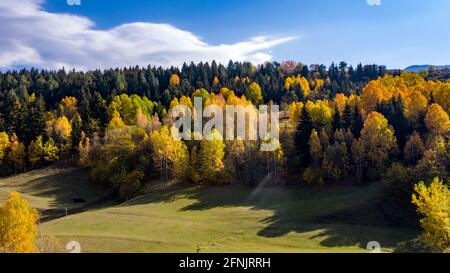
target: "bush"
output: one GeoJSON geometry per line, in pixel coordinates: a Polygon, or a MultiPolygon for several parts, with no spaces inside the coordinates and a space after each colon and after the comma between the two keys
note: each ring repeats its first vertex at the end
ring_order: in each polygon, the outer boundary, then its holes
{"type": "Polygon", "coordinates": [[[131,171],[133,172],[128,173],[124,169],[120,172],[116,173],[112,176],[111,176],[109,180],[112,186],[117,189],[119,194],[120,198],[127,200],[131,198],[141,187],[141,181],[145,175],[143,171],[137,170],[131,171]]]}
{"type": "Polygon", "coordinates": [[[387,169],[387,170],[382,176],[382,181],[384,184],[389,195],[401,196],[409,200],[411,192],[413,181],[413,169],[406,167],[400,163],[393,163],[391,167],[387,169]]]}
{"type": "Polygon", "coordinates": [[[394,253],[429,253],[433,252],[431,248],[426,244],[425,244],[421,238],[420,238],[409,241],[400,243],[395,247],[394,253]]]}
{"type": "Polygon", "coordinates": [[[38,247],[40,253],[67,253],[68,251],[66,250],[64,245],[55,236],[49,235],[44,235],[40,234],[37,241],[37,249],[38,247]]]}
{"type": "Polygon", "coordinates": [[[303,173],[303,181],[309,184],[314,184],[323,185],[324,183],[324,181],[320,174],[322,172],[319,170],[315,169],[311,167],[307,167],[303,173]]]}

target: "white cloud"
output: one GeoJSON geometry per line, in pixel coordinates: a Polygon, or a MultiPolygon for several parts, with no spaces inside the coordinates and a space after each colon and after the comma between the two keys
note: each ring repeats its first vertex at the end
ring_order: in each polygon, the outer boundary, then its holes
{"type": "Polygon", "coordinates": [[[184,62],[215,61],[226,63],[231,59],[237,61],[251,61],[255,63],[261,63],[272,59],[269,49],[297,38],[295,37],[279,37],[261,36],[233,44],[212,45],[203,41],[193,33],[179,29],[171,25],[139,22],[120,25],[106,30],[96,30],[94,22],[87,18],[68,14],[46,12],[42,7],[43,0],[17,0],[13,2],[6,0],[0,0],[0,67],[4,68],[18,66],[35,66],[44,68],[55,69],[63,66],[82,70],[136,65],[145,66],[149,64],[159,66],[180,65],[184,62]]]}
{"type": "Polygon", "coordinates": [[[367,4],[371,6],[380,6],[382,3],[382,1],[380,0],[367,0],[367,4]]]}

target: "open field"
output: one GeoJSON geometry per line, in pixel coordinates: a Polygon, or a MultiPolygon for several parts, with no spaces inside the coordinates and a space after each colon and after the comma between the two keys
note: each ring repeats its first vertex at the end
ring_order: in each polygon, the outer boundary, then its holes
{"type": "Polygon", "coordinates": [[[293,189],[267,188],[259,189],[218,187],[208,188],[188,188],[177,186],[169,186],[163,189],[148,187],[137,198],[116,206],[88,211],[41,224],[40,229],[42,233],[55,235],[65,242],[76,240],[81,243],[83,252],[195,252],[199,250],[203,252],[367,252],[365,246],[370,241],[379,241],[386,252],[392,251],[396,244],[413,238],[418,234],[418,230],[394,228],[389,226],[380,219],[373,219],[372,215],[365,215],[365,208],[380,196],[380,187],[376,186],[368,187],[345,187],[325,189],[293,189]],[[346,215],[346,221],[327,220],[328,216],[338,215],[347,211],[358,211],[356,215],[346,215]]]}
{"type": "Polygon", "coordinates": [[[45,210],[72,209],[83,206],[95,201],[103,196],[107,195],[109,191],[102,187],[96,186],[89,182],[89,172],[78,169],[72,168],[49,167],[47,168],[33,171],[15,176],[0,179],[0,203],[3,204],[11,191],[19,191],[30,203],[34,207],[40,210],[45,210]],[[73,204],[73,198],[83,198],[87,203],[73,204]]]}

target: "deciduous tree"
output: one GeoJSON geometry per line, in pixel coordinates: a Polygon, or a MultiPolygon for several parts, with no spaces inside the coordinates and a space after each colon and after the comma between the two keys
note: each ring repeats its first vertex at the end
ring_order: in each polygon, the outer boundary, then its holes
{"type": "Polygon", "coordinates": [[[412,203],[417,206],[417,211],[424,217],[420,222],[424,231],[423,236],[424,241],[435,250],[441,252],[450,250],[450,231],[449,227],[450,223],[450,191],[447,186],[436,177],[431,184],[427,187],[424,182],[421,182],[414,187],[415,193],[412,198],[412,203]]]}
{"type": "Polygon", "coordinates": [[[19,193],[13,191],[10,195],[3,208],[0,208],[0,249],[3,249],[8,252],[19,253],[31,253],[38,252],[36,245],[37,223],[39,216],[38,212],[30,206],[26,200],[21,197],[19,193]]]}

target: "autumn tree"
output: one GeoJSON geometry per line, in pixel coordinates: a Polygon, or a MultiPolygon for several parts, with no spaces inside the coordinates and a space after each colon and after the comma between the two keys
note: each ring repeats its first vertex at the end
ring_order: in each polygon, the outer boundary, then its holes
{"type": "Polygon", "coordinates": [[[421,118],[423,119],[423,117],[427,109],[428,105],[428,101],[426,97],[420,92],[418,90],[414,90],[404,95],[405,113],[414,126],[417,127],[421,118]]]}
{"type": "Polygon", "coordinates": [[[29,203],[16,192],[12,192],[6,202],[4,207],[0,208],[0,248],[7,252],[18,253],[33,253],[38,252],[36,245],[37,223],[39,216],[38,212],[29,205],[29,203]]]}
{"type": "Polygon", "coordinates": [[[443,110],[441,106],[439,104],[433,103],[428,109],[425,119],[425,123],[428,129],[432,134],[437,135],[446,135],[450,130],[450,121],[448,113],[443,110]]]}
{"type": "Polygon", "coordinates": [[[448,176],[448,163],[450,159],[449,146],[446,140],[441,136],[437,136],[433,138],[432,137],[431,142],[425,150],[422,157],[419,161],[417,165],[417,169],[419,177],[426,179],[432,179],[435,177],[444,177],[444,178],[448,176]]]}
{"type": "Polygon", "coordinates": [[[301,116],[302,110],[304,106],[302,102],[292,102],[289,106],[289,118],[293,126],[297,126],[301,116]]]}
{"type": "Polygon", "coordinates": [[[329,146],[324,154],[323,164],[323,168],[329,180],[338,181],[342,178],[347,174],[348,163],[349,159],[347,147],[345,142],[336,141],[334,144],[329,146]]]}
{"type": "Polygon", "coordinates": [[[215,130],[213,130],[208,138],[205,137],[201,142],[200,146],[199,159],[200,165],[199,172],[201,176],[202,180],[209,182],[217,182],[217,180],[223,172],[224,168],[224,161],[223,163],[225,145],[220,134],[215,130]]]}
{"type": "Polygon", "coordinates": [[[329,102],[327,101],[326,101],[319,100],[315,102],[311,101],[308,101],[305,106],[311,117],[311,119],[315,127],[318,128],[325,127],[330,128],[332,124],[333,114],[333,109],[329,106],[329,102]]]}
{"type": "Polygon", "coordinates": [[[54,130],[56,135],[61,143],[64,144],[70,139],[72,131],[72,127],[67,117],[63,116],[57,119],[54,124],[54,130]]]}
{"type": "Polygon", "coordinates": [[[180,84],[180,77],[176,74],[172,74],[170,78],[169,82],[171,86],[179,86],[180,84]]]}
{"type": "Polygon", "coordinates": [[[416,165],[417,163],[422,157],[425,149],[423,141],[419,133],[418,132],[414,132],[410,137],[406,144],[404,148],[404,155],[406,162],[410,165],[416,165]]]}
{"type": "Polygon", "coordinates": [[[186,145],[180,140],[174,139],[171,134],[171,133],[167,127],[163,125],[159,130],[155,130],[151,133],[150,138],[153,149],[154,162],[156,166],[161,172],[161,179],[165,180],[169,179],[169,172],[171,169],[174,176],[183,178],[189,165],[188,163],[189,157],[186,145]]]}
{"type": "Polygon", "coordinates": [[[377,112],[371,112],[364,123],[364,126],[361,132],[361,140],[363,141],[366,154],[369,161],[377,168],[385,166],[389,161],[389,157],[392,152],[397,148],[396,141],[393,128],[389,124],[387,119],[381,114],[377,112]]]}
{"type": "Polygon", "coordinates": [[[30,162],[31,162],[33,167],[39,166],[42,163],[50,163],[54,162],[59,159],[59,150],[52,138],[50,138],[45,142],[42,136],[37,136],[36,140],[32,141],[28,148],[28,153],[30,162]]]}
{"type": "Polygon", "coordinates": [[[4,159],[7,153],[7,150],[10,146],[9,135],[4,132],[0,132],[0,162],[4,159]]]}
{"type": "Polygon", "coordinates": [[[263,98],[261,88],[257,83],[253,82],[247,88],[246,96],[253,104],[258,105],[262,103],[263,103],[263,98]]]}
{"type": "Polygon", "coordinates": [[[424,217],[419,221],[424,231],[423,236],[423,240],[435,250],[441,252],[450,251],[450,231],[449,227],[450,223],[450,190],[444,183],[437,178],[435,178],[429,186],[426,186],[424,182],[421,182],[414,187],[415,193],[412,198],[412,203],[417,206],[417,211],[424,217]]]}
{"type": "Polygon", "coordinates": [[[88,167],[91,165],[90,156],[90,139],[86,135],[84,132],[82,132],[80,137],[79,148],[79,162],[80,166],[84,167],[88,167]]]}
{"type": "Polygon", "coordinates": [[[107,127],[107,130],[111,131],[121,129],[125,127],[126,126],[124,122],[119,113],[120,112],[114,111],[112,115],[112,118],[107,127]]]}
{"type": "Polygon", "coordinates": [[[323,155],[323,150],[320,139],[316,130],[314,129],[313,128],[310,138],[309,143],[311,158],[313,167],[316,168],[318,167],[322,159],[323,155]]]}
{"type": "Polygon", "coordinates": [[[75,114],[77,110],[77,99],[74,97],[64,97],[61,101],[62,115],[63,115],[69,118],[67,119],[72,119],[72,118],[75,114]]]}
{"type": "Polygon", "coordinates": [[[17,173],[18,170],[22,172],[25,166],[26,153],[24,144],[19,141],[18,137],[14,134],[11,138],[11,142],[10,151],[8,157],[8,158],[12,163],[14,167],[14,173],[17,173]]]}

